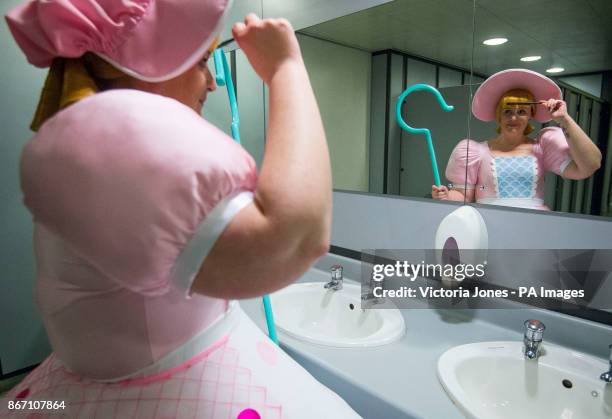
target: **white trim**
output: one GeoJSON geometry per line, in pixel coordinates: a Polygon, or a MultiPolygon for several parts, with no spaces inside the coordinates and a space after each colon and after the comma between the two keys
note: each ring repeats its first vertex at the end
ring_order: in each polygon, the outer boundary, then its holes
{"type": "Polygon", "coordinates": [[[193,236],[179,255],[170,274],[170,282],[175,286],[184,291],[187,298],[190,298],[192,284],[202,264],[218,238],[230,222],[238,212],[248,205],[253,202],[253,193],[249,191],[242,191],[227,197],[220,201],[197,228],[193,236]]]}
{"type": "Polygon", "coordinates": [[[564,161],[562,162],[559,168],[560,170],[560,175],[563,175],[564,172],[571,162],[573,161],[571,157],[569,157],[564,161]]]}
{"type": "Polygon", "coordinates": [[[481,198],[476,201],[480,204],[484,204],[515,207],[537,209],[543,209],[544,203],[543,199],[537,198],[481,198]]]}
{"type": "Polygon", "coordinates": [[[177,77],[191,68],[194,64],[193,59],[201,57],[211,45],[216,36],[220,34],[224,24],[227,19],[230,10],[233,4],[233,0],[229,0],[227,5],[221,17],[211,34],[194,53],[193,53],[177,68],[164,76],[152,77],[144,76],[131,69],[125,67],[109,57],[105,54],[101,53],[95,53],[126,74],[140,80],[147,82],[162,82],[177,77]]]}
{"type": "Polygon", "coordinates": [[[212,323],[187,341],[171,352],[163,356],[152,364],[132,373],[120,377],[105,379],[93,379],[93,381],[100,382],[112,382],[123,381],[129,379],[141,378],[156,374],[182,364],[202,352],[221,339],[232,332],[238,325],[244,313],[240,307],[238,301],[233,300],[229,301],[228,310],[218,316],[212,323]]]}

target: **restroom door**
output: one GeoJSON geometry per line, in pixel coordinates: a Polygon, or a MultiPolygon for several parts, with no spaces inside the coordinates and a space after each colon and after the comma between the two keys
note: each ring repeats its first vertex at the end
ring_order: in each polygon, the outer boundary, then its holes
{"type": "MultiPolygon", "coordinates": [[[[574,181],[574,188],[572,212],[577,213],[583,213],[586,205],[585,196],[589,193],[585,193],[585,188],[588,192],[589,183],[590,181],[592,186],[592,176],[589,179],[574,181]]],[[[579,109],[577,122],[584,132],[589,136],[590,126],[590,116],[592,105],[592,100],[583,95],[580,95],[579,100],[579,109]]]]}
{"type": "MultiPolygon", "coordinates": [[[[412,134],[400,129],[399,160],[400,165],[399,174],[399,193],[404,196],[421,197],[426,197],[430,195],[433,178],[430,160],[428,156],[428,149],[424,136],[412,134]]],[[[435,110],[426,93],[418,91],[409,95],[402,108],[402,115],[407,124],[416,127],[431,127],[432,121],[427,118],[429,112],[435,110]]],[[[406,57],[404,69],[404,82],[402,92],[407,88],[418,83],[422,83],[436,86],[436,66],[429,63],[406,57]]],[[[393,102],[393,112],[395,112],[395,102],[393,102]]],[[[397,122],[392,118],[397,127],[397,122]]]]}
{"type": "MultiPolygon", "coordinates": [[[[569,212],[573,209],[571,205],[572,201],[572,195],[574,191],[574,180],[560,178],[558,185],[560,186],[557,190],[557,204],[555,210],[565,212],[569,212]]],[[[566,88],[564,98],[567,104],[568,114],[576,121],[578,117],[579,95],[566,88]]]]}

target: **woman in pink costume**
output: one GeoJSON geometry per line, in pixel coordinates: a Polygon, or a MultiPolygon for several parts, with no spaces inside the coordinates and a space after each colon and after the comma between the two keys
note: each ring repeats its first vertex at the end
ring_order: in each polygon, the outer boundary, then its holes
{"type": "Polygon", "coordinates": [[[54,352],[3,398],[0,407],[0,417],[143,418],[352,418],[358,415],[337,395],[323,386],[268,339],[241,310],[235,299],[255,297],[285,287],[302,274],[328,248],[331,216],[331,182],[327,146],[320,116],[294,33],[288,21],[250,16],[232,27],[234,37],[270,91],[270,118],[264,160],[258,177],[252,157],[234,141],[199,116],[207,94],[217,88],[206,65],[230,4],[225,0],[32,0],[6,15],[12,33],[31,65],[51,67],[32,127],[39,132],[24,147],[21,163],[21,182],[25,204],[33,215],[37,274],[36,298],[54,352]],[[56,409],[27,409],[35,401],[56,401],[56,409]],[[15,411],[15,401],[27,407],[15,411]]]}
{"type": "Polygon", "coordinates": [[[533,71],[520,69],[509,69],[492,75],[476,91],[472,106],[473,115],[483,121],[496,121],[498,125],[498,136],[488,141],[478,142],[467,139],[460,142],[451,155],[446,171],[446,177],[455,187],[449,190],[446,186],[432,186],[432,196],[436,199],[474,202],[537,209],[548,209],[544,204],[544,176],[546,172],[552,172],[565,178],[578,180],[588,178],[600,167],[601,154],[598,148],[573,119],[569,116],[559,88],[552,80],[533,71]],[[527,136],[534,128],[528,123],[531,118],[543,123],[553,119],[561,126],[542,128],[534,140],[527,136]]]}

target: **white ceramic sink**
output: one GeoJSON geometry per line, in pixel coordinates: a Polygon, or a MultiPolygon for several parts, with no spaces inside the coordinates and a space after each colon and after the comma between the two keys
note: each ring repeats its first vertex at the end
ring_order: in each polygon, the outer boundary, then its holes
{"type": "Polygon", "coordinates": [[[341,347],[367,347],[384,345],[398,340],[403,336],[405,328],[403,317],[398,309],[373,309],[363,310],[359,307],[361,302],[360,286],[344,282],[342,290],[335,291],[323,288],[324,282],[294,284],[270,295],[276,326],[285,333],[300,340],[328,346],[341,347]]]}
{"type": "Polygon", "coordinates": [[[587,419],[612,418],[612,384],[607,385],[599,379],[600,374],[608,369],[608,363],[593,357],[544,342],[540,358],[526,361],[522,352],[522,342],[481,342],[454,347],[444,353],[438,360],[438,378],[454,403],[470,418],[524,418],[587,419]]]}

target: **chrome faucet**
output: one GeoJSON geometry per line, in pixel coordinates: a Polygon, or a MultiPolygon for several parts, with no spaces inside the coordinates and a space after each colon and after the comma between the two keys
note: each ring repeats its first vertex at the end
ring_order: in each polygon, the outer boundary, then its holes
{"type": "Polygon", "coordinates": [[[526,358],[530,359],[534,359],[538,358],[540,349],[539,347],[543,339],[543,333],[545,329],[545,325],[539,320],[530,319],[524,322],[525,329],[524,338],[524,354],[526,358]]]}
{"type": "Polygon", "coordinates": [[[380,302],[378,298],[374,295],[374,291],[375,282],[373,276],[371,276],[367,288],[367,292],[365,292],[363,283],[362,285],[362,289],[361,300],[372,305],[377,304],[380,302]]]}
{"type": "Polygon", "coordinates": [[[611,383],[612,381],[612,344],[608,346],[610,350],[609,363],[609,370],[605,372],[600,375],[600,379],[606,382],[607,383],[611,383]]]}
{"type": "Polygon", "coordinates": [[[331,274],[331,278],[330,282],[326,283],[324,286],[325,290],[330,288],[335,291],[341,290],[343,285],[343,267],[340,265],[333,265],[330,269],[331,274]]]}

